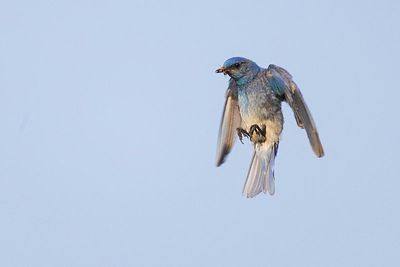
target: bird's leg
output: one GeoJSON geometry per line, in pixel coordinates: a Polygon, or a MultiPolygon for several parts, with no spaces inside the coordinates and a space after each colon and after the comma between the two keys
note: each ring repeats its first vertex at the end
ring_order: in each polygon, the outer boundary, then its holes
{"type": "Polygon", "coordinates": [[[258,135],[260,135],[262,133],[262,129],[256,124],[255,124],[251,126],[249,130],[249,134],[252,135],[254,134],[254,132],[258,135]]]}
{"type": "Polygon", "coordinates": [[[242,128],[237,128],[237,134],[241,143],[243,144],[242,138],[243,140],[243,134],[246,137],[250,138],[250,137],[249,133],[242,128]]]}
{"type": "Polygon", "coordinates": [[[263,124],[261,129],[260,126],[256,124],[255,124],[251,126],[249,132],[251,142],[252,141],[260,142],[264,142],[266,139],[266,126],[264,125],[263,124]],[[254,133],[255,133],[257,138],[254,138],[254,133]]]}

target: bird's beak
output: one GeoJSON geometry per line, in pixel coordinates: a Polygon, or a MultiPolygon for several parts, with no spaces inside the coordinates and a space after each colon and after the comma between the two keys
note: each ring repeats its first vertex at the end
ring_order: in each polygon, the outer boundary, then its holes
{"type": "Polygon", "coordinates": [[[224,73],[224,75],[226,75],[226,71],[225,68],[221,67],[219,68],[214,72],[219,73],[224,73]]]}

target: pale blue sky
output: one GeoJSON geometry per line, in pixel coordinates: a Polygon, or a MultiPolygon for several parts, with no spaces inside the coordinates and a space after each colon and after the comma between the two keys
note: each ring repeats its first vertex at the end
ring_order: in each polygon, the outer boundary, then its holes
{"type": "Polygon", "coordinates": [[[0,266],[400,266],[399,119],[400,5],[398,1],[206,1],[118,1],[1,1],[0,7],[0,266]],[[251,144],[237,144],[221,169],[214,166],[218,129],[228,78],[213,72],[230,56],[245,56],[265,67],[272,63],[285,67],[293,74],[314,116],[327,155],[320,160],[313,155],[304,132],[296,127],[291,110],[285,105],[284,112],[286,123],[276,163],[276,195],[246,199],[240,195],[251,157],[251,144]]]}

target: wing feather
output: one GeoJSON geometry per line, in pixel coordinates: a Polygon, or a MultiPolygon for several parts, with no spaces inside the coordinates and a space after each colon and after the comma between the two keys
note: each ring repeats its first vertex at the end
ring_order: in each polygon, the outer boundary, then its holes
{"type": "Polygon", "coordinates": [[[320,140],[316,125],[313,119],[310,111],[308,107],[305,102],[301,92],[296,84],[292,79],[292,76],[284,69],[278,66],[270,64],[267,70],[267,78],[271,83],[274,89],[279,93],[283,94],[285,100],[293,110],[295,117],[298,126],[305,129],[312,148],[314,152],[318,157],[322,157],[324,154],[324,150],[320,140]]]}
{"type": "Polygon", "coordinates": [[[241,120],[238,103],[238,95],[236,83],[231,78],[226,94],[226,99],[223,113],[220,125],[218,141],[217,150],[216,165],[219,166],[225,162],[227,156],[230,152],[234,144],[236,137],[237,133],[237,129],[241,124],[241,120]]]}

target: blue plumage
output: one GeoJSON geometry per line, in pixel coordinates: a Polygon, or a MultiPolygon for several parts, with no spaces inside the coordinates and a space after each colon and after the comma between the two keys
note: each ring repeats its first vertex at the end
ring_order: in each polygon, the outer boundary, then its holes
{"type": "Polygon", "coordinates": [[[220,128],[217,156],[217,166],[221,165],[232,148],[236,135],[242,140],[243,136],[248,137],[254,145],[254,154],[243,191],[244,196],[253,197],[262,192],[268,192],[272,195],[275,191],[273,166],[284,122],[280,102],[285,101],[292,107],[298,125],[306,130],[311,145],[317,157],[322,157],[324,153],[315,124],[300,91],[287,71],[275,65],[271,65],[266,69],[259,67],[254,61],[241,57],[234,57],[227,60],[216,72],[228,74],[231,78],[227,92],[227,97],[220,128]]]}

